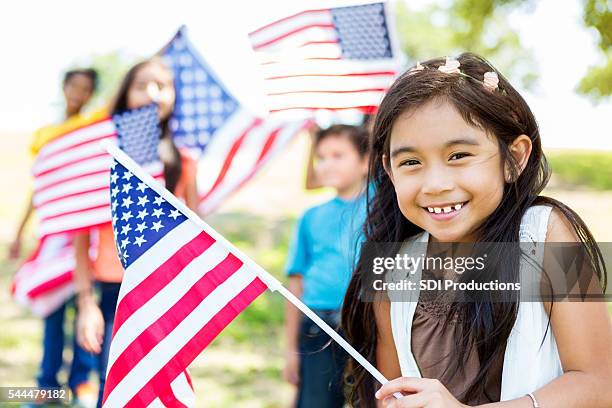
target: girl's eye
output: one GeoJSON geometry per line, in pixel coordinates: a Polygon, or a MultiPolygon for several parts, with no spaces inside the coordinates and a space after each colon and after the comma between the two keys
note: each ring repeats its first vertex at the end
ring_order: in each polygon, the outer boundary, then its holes
{"type": "Polygon", "coordinates": [[[402,161],[400,164],[400,166],[404,166],[405,165],[410,166],[414,166],[420,164],[418,160],[412,159],[407,159],[409,160],[402,161]]]}
{"type": "Polygon", "coordinates": [[[452,155],[451,154],[450,160],[456,160],[460,159],[464,157],[471,156],[469,153],[456,153],[452,155]]]}

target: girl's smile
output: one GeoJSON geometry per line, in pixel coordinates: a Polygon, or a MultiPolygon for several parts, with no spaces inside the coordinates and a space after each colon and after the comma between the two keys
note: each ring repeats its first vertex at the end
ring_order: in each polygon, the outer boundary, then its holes
{"type": "Polygon", "coordinates": [[[460,214],[463,209],[468,203],[468,201],[464,201],[462,202],[457,202],[442,204],[434,205],[432,204],[422,208],[429,213],[429,216],[433,219],[439,221],[446,221],[452,219],[460,214]]]}

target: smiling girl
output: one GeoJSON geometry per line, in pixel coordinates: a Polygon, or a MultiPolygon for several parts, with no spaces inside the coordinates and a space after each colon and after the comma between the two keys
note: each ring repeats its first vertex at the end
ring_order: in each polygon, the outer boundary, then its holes
{"type": "MultiPolygon", "coordinates": [[[[538,127],[533,114],[521,96],[487,61],[473,54],[463,54],[456,59],[432,59],[411,69],[394,82],[381,104],[374,127],[369,176],[377,191],[368,201],[368,213],[364,229],[366,243],[421,242],[430,247],[443,242],[523,242],[575,242],[584,247],[588,263],[601,288],[605,288],[605,266],[601,265],[601,254],[589,230],[577,214],[562,203],[540,195],[550,175],[542,149],[538,127]]],[[[555,302],[519,302],[519,293],[502,302],[480,299],[465,303],[442,304],[418,297],[407,302],[391,302],[379,296],[375,302],[364,302],[362,295],[367,288],[368,258],[363,251],[344,301],[342,325],[350,342],[392,380],[377,391],[377,384],[359,365],[348,362],[352,404],[361,407],[456,407],[477,406],[513,408],[550,407],[611,407],[612,403],[612,327],[604,302],[555,302]],[[396,391],[405,397],[394,398],[396,391]]],[[[493,274],[501,281],[509,281],[526,268],[518,255],[497,263],[493,274]]]]}

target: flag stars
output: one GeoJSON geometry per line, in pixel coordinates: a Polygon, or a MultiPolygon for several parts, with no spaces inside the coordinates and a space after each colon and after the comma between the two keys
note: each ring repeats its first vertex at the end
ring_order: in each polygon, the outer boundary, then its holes
{"type": "Polygon", "coordinates": [[[139,182],[137,187],[137,191],[144,193],[147,187],[145,183],[141,182],[139,182]]]}
{"type": "Polygon", "coordinates": [[[158,222],[154,222],[152,227],[150,228],[158,232],[160,231],[158,230],[164,227],[161,221],[156,221],[158,222]]]}
{"type": "Polygon", "coordinates": [[[123,184],[122,192],[127,194],[133,187],[131,184],[132,183],[128,183],[124,185],[123,184]]]}
{"type": "Polygon", "coordinates": [[[116,173],[112,173],[111,176],[111,184],[115,184],[117,181],[119,177],[116,173]]]}
{"type": "Polygon", "coordinates": [[[129,208],[130,205],[134,203],[133,202],[130,196],[127,196],[127,198],[124,198],[121,206],[125,208],[129,208]]]}
{"type": "Polygon", "coordinates": [[[163,209],[162,208],[158,208],[153,210],[152,216],[157,217],[159,220],[160,216],[164,215],[163,209]]]}
{"type": "Polygon", "coordinates": [[[111,169],[114,170],[116,166],[117,163],[114,159],[110,166],[111,169]]]}
{"type": "MultiPolygon", "coordinates": [[[[129,237],[127,237],[121,241],[121,248],[122,250],[125,249],[128,244],[130,244],[130,242],[129,237]]],[[[124,257],[127,257],[126,254],[124,254],[124,257]]]]}
{"type": "Polygon", "coordinates": [[[144,239],[144,235],[140,235],[142,236],[136,237],[134,244],[136,245],[140,248],[142,244],[148,242],[144,239]]]}
{"type": "Polygon", "coordinates": [[[144,220],[145,217],[149,215],[149,214],[146,208],[141,211],[138,212],[137,218],[144,220]]]}
{"type": "Polygon", "coordinates": [[[130,171],[126,171],[123,176],[122,178],[126,180],[127,181],[129,181],[133,175],[130,171]]]}
{"type": "Polygon", "coordinates": [[[149,203],[149,200],[147,196],[145,195],[138,197],[138,206],[143,206],[144,208],[146,204],[149,203]]]}
{"type": "Polygon", "coordinates": [[[129,231],[133,230],[129,224],[127,224],[121,227],[121,234],[124,235],[128,235],[129,231]]]}
{"type": "Polygon", "coordinates": [[[170,212],[169,217],[170,217],[174,220],[180,216],[180,212],[176,209],[174,209],[170,212]]]}
{"type": "Polygon", "coordinates": [[[146,226],[146,222],[141,222],[143,223],[138,223],[136,228],[135,229],[136,232],[140,233],[147,228],[146,226]]]}
{"type": "Polygon", "coordinates": [[[131,212],[132,211],[128,211],[124,213],[123,213],[121,217],[121,220],[126,222],[130,220],[133,216],[131,212]]]}
{"type": "Polygon", "coordinates": [[[115,198],[119,192],[119,188],[115,186],[115,187],[112,188],[111,193],[111,197],[115,198]]]}
{"type": "Polygon", "coordinates": [[[157,196],[154,200],[154,204],[157,205],[161,205],[164,201],[164,200],[161,196],[157,196]]]}
{"type": "Polygon", "coordinates": [[[113,201],[111,205],[111,208],[113,212],[115,212],[118,204],[116,201],[113,201]]]}

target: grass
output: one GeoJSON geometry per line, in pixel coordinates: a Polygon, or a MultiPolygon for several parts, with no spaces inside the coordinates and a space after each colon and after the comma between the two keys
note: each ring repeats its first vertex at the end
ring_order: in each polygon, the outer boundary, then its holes
{"type": "Polygon", "coordinates": [[[563,183],[575,186],[584,186],[596,190],[612,190],[612,152],[600,151],[563,150],[547,152],[547,158],[554,173],[563,183]]]}

